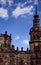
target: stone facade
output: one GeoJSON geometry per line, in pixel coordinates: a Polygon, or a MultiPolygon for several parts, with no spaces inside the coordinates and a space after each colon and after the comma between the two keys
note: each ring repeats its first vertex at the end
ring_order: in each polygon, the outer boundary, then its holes
{"type": "Polygon", "coordinates": [[[26,50],[28,51],[23,51],[23,46],[19,52],[18,46],[16,51],[14,48],[14,45],[11,45],[11,35],[9,36],[6,31],[5,34],[0,34],[0,65],[28,65],[26,64],[30,65],[30,55],[28,49],[26,50]]]}

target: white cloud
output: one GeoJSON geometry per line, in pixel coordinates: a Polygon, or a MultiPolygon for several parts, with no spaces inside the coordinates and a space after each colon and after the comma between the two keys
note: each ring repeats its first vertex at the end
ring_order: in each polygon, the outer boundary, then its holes
{"type": "Polygon", "coordinates": [[[7,5],[7,3],[8,1],[8,5],[11,6],[12,6],[14,1],[12,0],[1,0],[0,3],[3,5],[7,5]]]}
{"type": "Polygon", "coordinates": [[[15,3],[16,6],[24,7],[27,3],[27,1],[23,3],[19,2],[20,3],[15,3]]]}
{"type": "Polygon", "coordinates": [[[9,6],[12,6],[13,4],[13,0],[8,0],[9,6]]]}
{"type": "Polygon", "coordinates": [[[17,6],[23,7],[28,3],[34,2],[32,0],[28,0],[23,3],[19,2],[14,4],[17,6]]]}
{"type": "Polygon", "coordinates": [[[0,17],[4,18],[8,18],[8,10],[3,8],[0,8],[0,17]]]}
{"type": "Polygon", "coordinates": [[[6,4],[6,0],[2,0],[0,1],[2,4],[6,4]]]}
{"type": "Polygon", "coordinates": [[[13,39],[18,40],[21,38],[18,36],[17,36],[13,39]]]}
{"type": "Polygon", "coordinates": [[[16,17],[14,18],[16,18],[21,15],[28,14],[26,13],[31,14],[32,13],[33,7],[34,6],[30,6],[22,8],[19,6],[18,5],[14,11],[12,11],[12,15],[16,17]]]}
{"type": "Polygon", "coordinates": [[[23,43],[29,45],[29,40],[25,39],[24,41],[23,39],[23,43]]]}
{"type": "Polygon", "coordinates": [[[35,0],[35,4],[38,4],[38,0],[35,0]]]}
{"type": "Polygon", "coordinates": [[[21,7],[24,7],[27,3],[27,1],[22,4],[21,3],[21,7]]]}
{"type": "Polygon", "coordinates": [[[32,0],[27,0],[28,3],[32,3],[34,1],[32,0]]]}

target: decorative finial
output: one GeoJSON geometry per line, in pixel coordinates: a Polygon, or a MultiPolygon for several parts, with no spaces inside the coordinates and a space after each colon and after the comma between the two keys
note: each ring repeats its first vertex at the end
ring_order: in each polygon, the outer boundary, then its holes
{"type": "Polygon", "coordinates": [[[7,34],[7,31],[5,31],[5,34],[7,34]]]}
{"type": "Polygon", "coordinates": [[[19,50],[18,46],[17,48],[17,52],[19,50]]]}
{"type": "Polygon", "coordinates": [[[23,47],[21,47],[21,51],[23,51],[23,47]]]}

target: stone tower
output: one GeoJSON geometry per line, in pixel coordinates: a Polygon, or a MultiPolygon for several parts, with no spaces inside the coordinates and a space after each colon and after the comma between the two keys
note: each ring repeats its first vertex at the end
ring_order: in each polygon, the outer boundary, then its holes
{"type": "Polygon", "coordinates": [[[30,49],[31,59],[31,65],[41,65],[41,29],[39,21],[39,16],[37,12],[37,5],[36,7],[34,17],[33,22],[33,26],[30,30],[30,43],[29,41],[30,45],[30,49]]]}

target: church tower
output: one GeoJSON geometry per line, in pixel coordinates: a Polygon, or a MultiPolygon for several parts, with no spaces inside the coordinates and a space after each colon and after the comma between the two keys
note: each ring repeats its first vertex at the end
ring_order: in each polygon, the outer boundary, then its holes
{"type": "Polygon", "coordinates": [[[41,29],[39,21],[39,16],[37,11],[37,7],[36,5],[35,12],[33,22],[33,26],[30,30],[30,40],[29,45],[30,43],[30,48],[31,60],[31,65],[41,65],[41,29]]]}

